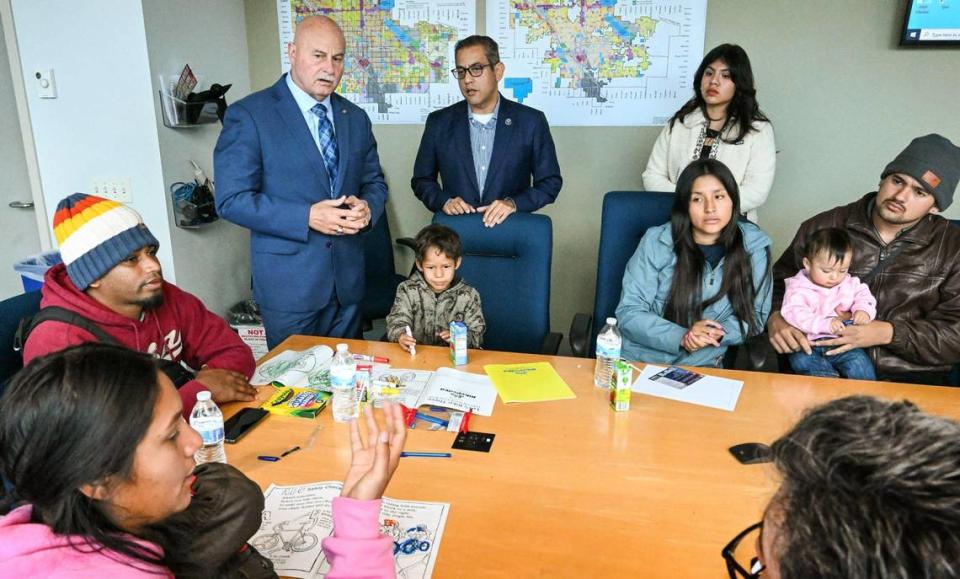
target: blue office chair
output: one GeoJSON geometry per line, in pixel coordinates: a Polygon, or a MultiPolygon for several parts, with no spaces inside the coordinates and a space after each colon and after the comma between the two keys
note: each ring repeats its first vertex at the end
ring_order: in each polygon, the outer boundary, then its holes
{"type": "Polygon", "coordinates": [[[637,191],[614,191],[606,194],[603,199],[599,253],[597,263],[596,291],[593,314],[579,313],[575,315],[569,331],[569,341],[573,355],[580,357],[592,357],[595,351],[596,337],[608,317],[613,317],[621,296],[622,281],[627,263],[635,252],[642,237],[649,228],[669,221],[674,193],[637,191]]]}
{"type": "Polygon", "coordinates": [[[2,396],[8,382],[22,367],[22,353],[14,350],[14,336],[21,320],[25,317],[34,315],[40,310],[41,291],[34,291],[10,298],[0,302],[0,396],[2,396]]]}
{"type": "MultiPolygon", "coordinates": [[[[22,367],[22,353],[14,350],[14,338],[22,318],[36,314],[40,308],[41,291],[33,291],[0,301],[0,398],[5,392],[8,384],[12,378],[22,367]]],[[[14,490],[7,478],[0,475],[2,486],[0,490],[0,498],[14,490]]]]}
{"type": "Polygon", "coordinates": [[[513,214],[494,228],[484,227],[481,214],[454,216],[436,213],[432,223],[448,226],[459,234],[464,248],[464,257],[458,274],[479,292],[487,327],[484,343],[485,349],[530,353],[556,354],[563,334],[550,332],[549,316],[552,246],[552,223],[548,216],[523,213],[513,214]]]}
{"type": "MultiPolygon", "coordinates": [[[[406,278],[396,273],[392,240],[386,210],[373,226],[370,231],[363,235],[365,267],[365,292],[362,304],[362,324],[365,331],[372,328],[372,321],[384,318],[389,314],[395,297],[397,286],[406,278]]],[[[412,240],[398,238],[397,243],[413,248],[412,240]]]]}

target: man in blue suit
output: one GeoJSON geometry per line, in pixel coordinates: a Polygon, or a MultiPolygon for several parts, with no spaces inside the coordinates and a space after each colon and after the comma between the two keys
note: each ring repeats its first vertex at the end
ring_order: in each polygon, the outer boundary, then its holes
{"type": "Polygon", "coordinates": [[[499,58],[498,44],[490,37],[475,35],[460,40],[455,47],[456,68],[452,70],[465,100],[429,114],[415,162],[411,185],[416,196],[432,211],[453,215],[481,212],[488,228],[499,224],[515,211],[533,212],[555,201],[563,184],[553,141],[545,115],[538,110],[504,99],[497,88],[506,68],[499,58]]]}
{"type": "Polygon", "coordinates": [[[330,18],[315,15],[301,21],[287,50],[292,70],[271,87],[250,95],[228,107],[214,155],[217,210],[222,217],[251,230],[253,294],[261,309],[270,348],[294,333],[353,338],[360,334],[360,303],[364,294],[364,259],[362,239],[357,235],[382,215],[388,193],[367,113],[334,92],[343,74],[345,43],[342,31],[330,18]]]}

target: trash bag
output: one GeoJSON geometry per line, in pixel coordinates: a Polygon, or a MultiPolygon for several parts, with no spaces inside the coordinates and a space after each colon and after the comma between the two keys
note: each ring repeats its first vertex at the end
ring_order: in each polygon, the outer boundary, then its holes
{"type": "Polygon", "coordinates": [[[263,321],[257,303],[252,299],[247,299],[236,304],[229,309],[227,317],[228,323],[233,326],[244,325],[262,325],[263,321]]]}
{"type": "Polygon", "coordinates": [[[62,262],[59,251],[52,251],[28,257],[15,262],[14,267],[15,271],[20,274],[25,292],[38,291],[43,285],[44,277],[47,271],[52,267],[62,262]]]}

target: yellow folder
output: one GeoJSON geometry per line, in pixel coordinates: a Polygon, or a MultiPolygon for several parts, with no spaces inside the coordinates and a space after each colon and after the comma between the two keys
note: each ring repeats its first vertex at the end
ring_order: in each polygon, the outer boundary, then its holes
{"type": "Polygon", "coordinates": [[[573,392],[549,362],[537,362],[537,363],[505,364],[493,364],[485,365],[484,369],[494,385],[504,403],[545,401],[577,398],[573,392]]]}

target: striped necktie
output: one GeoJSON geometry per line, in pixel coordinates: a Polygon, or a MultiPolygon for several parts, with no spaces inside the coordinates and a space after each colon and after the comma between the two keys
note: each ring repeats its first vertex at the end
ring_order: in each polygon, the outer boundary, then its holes
{"type": "Polygon", "coordinates": [[[339,157],[338,146],[332,124],[327,115],[327,109],[325,105],[318,103],[310,110],[318,116],[318,127],[319,143],[320,149],[330,182],[331,197],[335,196],[335,190],[338,173],[338,161],[339,157]]]}

